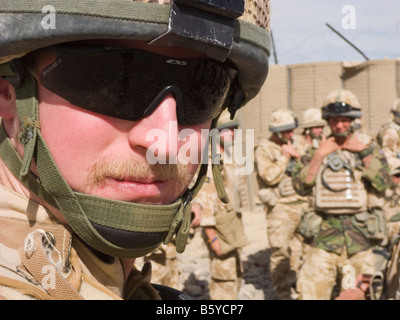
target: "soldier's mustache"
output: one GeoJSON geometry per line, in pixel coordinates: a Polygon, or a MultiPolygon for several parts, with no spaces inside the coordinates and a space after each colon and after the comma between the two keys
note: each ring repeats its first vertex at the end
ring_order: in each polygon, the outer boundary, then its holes
{"type": "Polygon", "coordinates": [[[87,178],[87,185],[100,185],[107,179],[126,180],[139,181],[149,177],[153,178],[157,181],[168,181],[172,180],[186,183],[190,181],[190,176],[188,166],[182,163],[172,164],[167,163],[163,164],[158,163],[154,164],[150,164],[146,161],[130,160],[113,160],[99,159],[93,164],[89,170],[87,178]]]}

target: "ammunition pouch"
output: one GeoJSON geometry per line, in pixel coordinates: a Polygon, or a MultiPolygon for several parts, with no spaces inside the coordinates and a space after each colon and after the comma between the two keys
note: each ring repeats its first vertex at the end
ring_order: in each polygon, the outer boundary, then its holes
{"type": "Polygon", "coordinates": [[[267,188],[263,188],[258,190],[258,197],[263,203],[272,207],[275,206],[278,200],[272,189],[267,188]]]}
{"type": "Polygon", "coordinates": [[[307,210],[303,208],[303,213],[297,230],[300,234],[306,238],[311,239],[317,236],[320,230],[323,219],[322,218],[318,213],[311,209],[307,210]]]}
{"type": "Polygon", "coordinates": [[[215,228],[221,250],[221,254],[224,255],[237,249],[242,248],[250,243],[244,231],[241,218],[241,214],[232,209],[229,205],[222,205],[215,211],[215,219],[216,223],[215,228]]]}
{"type": "Polygon", "coordinates": [[[279,193],[281,197],[287,197],[295,194],[296,192],[293,186],[292,178],[286,175],[282,178],[282,179],[278,185],[278,187],[279,193]]]}
{"type": "Polygon", "coordinates": [[[387,242],[387,233],[386,222],[383,211],[379,208],[371,208],[366,211],[356,214],[351,217],[352,222],[355,227],[362,232],[367,239],[375,241],[381,241],[381,245],[385,245],[387,242]]]}

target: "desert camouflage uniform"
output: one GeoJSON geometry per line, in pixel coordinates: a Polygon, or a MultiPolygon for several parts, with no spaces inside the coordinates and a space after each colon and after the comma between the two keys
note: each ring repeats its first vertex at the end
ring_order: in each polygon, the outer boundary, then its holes
{"type": "Polygon", "coordinates": [[[146,262],[150,262],[152,266],[152,283],[159,284],[179,290],[183,290],[183,285],[180,280],[180,272],[178,264],[178,258],[176,249],[175,245],[173,241],[169,242],[171,243],[161,245],[155,250],[149,254],[141,258],[137,258],[136,266],[146,262]]]}
{"type": "Polygon", "coordinates": [[[400,247],[398,243],[393,247],[392,255],[391,259],[388,264],[388,269],[386,273],[385,290],[385,299],[389,299],[400,300],[400,247]]]}
{"type": "MultiPolygon", "coordinates": [[[[368,136],[359,134],[359,140],[373,149],[373,155],[370,167],[366,170],[357,154],[344,150],[338,153],[352,168],[355,179],[347,188],[351,188],[349,197],[346,189],[346,197],[342,191],[339,200],[334,193],[323,200],[316,201],[318,196],[323,199],[326,188],[321,187],[321,174],[328,157],[325,158],[316,179],[309,184],[305,183],[308,172],[308,165],[314,153],[311,149],[309,158],[303,158],[303,164],[295,168],[294,177],[294,184],[297,191],[304,195],[311,194],[312,203],[311,210],[303,218],[313,230],[308,235],[313,238],[304,263],[300,271],[297,286],[301,299],[322,299],[327,300],[331,299],[332,291],[335,286],[337,277],[342,278],[341,272],[350,266],[352,275],[356,276],[361,273],[372,274],[380,267],[373,251],[375,245],[380,245],[385,236],[384,216],[382,212],[383,200],[383,193],[390,185],[389,169],[385,158],[377,146],[373,144],[368,136]],[[361,202],[358,211],[348,208],[355,201],[361,202]],[[376,218],[377,225],[369,225],[372,218],[376,218]],[[367,193],[365,200],[359,200],[364,193],[363,188],[367,193]],[[356,189],[357,180],[362,182],[356,189]],[[330,199],[329,204],[320,205],[330,199]],[[375,215],[369,213],[373,207],[375,215]],[[373,226],[377,233],[372,232],[373,226]],[[351,203],[346,205],[346,201],[351,203]]],[[[343,179],[333,183],[341,183],[346,186],[347,182],[343,179]]],[[[338,172],[346,174],[344,168],[338,172]]]]}
{"type": "Polygon", "coordinates": [[[204,232],[203,236],[209,252],[210,260],[210,272],[211,280],[209,288],[210,290],[210,300],[237,300],[241,284],[243,269],[242,262],[240,256],[241,248],[249,244],[249,241],[244,231],[241,219],[239,190],[237,179],[235,171],[236,165],[227,161],[225,153],[225,161],[222,172],[225,189],[229,199],[229,203],[225,204],[218,197],[214,182],[210,164],[205,183],[193,202],[199,203],[202,207],[202,214],[201,227],[215,227],[219,242],[221,246],[221,254],[219,257],[212,249],[204,232]]]}
{"type": "MultiPolygon", "coordinates": [[[[388,251],[392,256],[387,266],[385,281],[386,279],[383,297],[385,299],[393,299],[400,300],[400,294],[399,286],[400,282],[400,262],[399,258],[400,250],[399,244],[400,234],[400,186],[394,183],[398,181],[393,180],[391,188],[385,191],[385,200],[384,211],[386,216],[386,220],[388,232],[388,251]]],[[[389,161],[389,165],[391,169],[391,175],[396,175],[400,173],[400,159],[396,158],[391,158],[389,161]]]]}
{"type": "Polygon", "coordinates": [[[388,238],[389,242],[393,241],[397,241],[398,236],[400,231],[400,222],[396,221],[390,221],[391,217],[395,215],[396,213],[400,212],[400,186],[391,186],[393,187],[385,191],[385,203],[383,208],[386,216],[386,220],[388,233],[388,238]]]}
{"type": "Polygon", "coordinates": [[[160,299],[159,295],[149,283],[151,275],[151,266],[147,263],[141,271],[134,270],[125,284],[123,267],[119,259],[96,253],[77,237],[67,228],[56,222],[42,206],[5,187],[0,185],[0,240],[0,299],[21,300],[63,300],[74,299],[101,300],[142,299],[160,299]]]}
{"type": "Polygon", "coordinates": [[[292,299],[291,288],[295,286],[296,280],[296,276],[301,264],[302,250],[302,239],[296,231],[301,218],[302,211],[307,205],[306,198],[298,195],[293,188],[292,183],[292,179],[288,171],[289,157],[283,155],[281,151],[281,146],[267,139],[262,139],[256,147],[255,152],[255,161],[257,172],[257,177],[259,188],[259,197],[264,202],[267,221],[267,233],[269,244],[271,250],[270,263],[271,277],[278,299],[292,299]]]}
{"type": "Polygon", "coordinates": [[[400,158],[400,125],[392,122],[383,126],[378,135],[378,140],[386,157],[389,161],[394,158],[400,158]]]}
{"type": "Polygon", "coordinates": [[[394,161],[400,157],[400,120],[399,115],[400,103],[400,99],[395,99],[394,103],[389,116],[391,120],[387,123],[383,125],[379,132],[377,136],[378,142],[381,146],[384,153],[389,162],[394,161]]]}

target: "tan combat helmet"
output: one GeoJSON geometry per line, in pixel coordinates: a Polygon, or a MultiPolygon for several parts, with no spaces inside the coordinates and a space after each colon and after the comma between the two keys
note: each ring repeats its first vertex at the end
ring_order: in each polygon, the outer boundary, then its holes
{"type": "MultiPolygon", "coordinates": [[[[228,1],[210,0],[53,0],[50,6],[45,6],[44,2],[39,0],[26,1],[22,0],[9,1],[3,0],[0,7],[0,63],[4,63],[38,49],[65,42],[94,39],[123,39],[140,40],[158,46],[180,46],[204,52],[208,57],[222,61],[231,61],[238,69],[236,94],[228,107],[232,113],[256,96],[265,80],[268,73],[268,60],[271,49],[271,39],[269,31],[269,21],[270,0],[242,0],[228,1]],[[48,21],[44,8],[52,8],[54,12],[55,26],[45,25],[48,21]]],[[[18,74],[13,78],[5,73],[14,73],[19,66],[14,62],[1,75],[7,76],[16,84],[24,74],[18,74]]]]}
{"type": "Polygon", "coordinates": [[[332,117],[341,116],[353,118],[361,118],[361,108],[358,100],[356,96],[351,92],[347,90],[341,89],[339,90],[335,90],[329,93],[326,97],[323,103],[322,110],[322,118],[326,120],[332,117]]]}
{"type": "Polygon", "coordinates": [[[276,133],[297,128],[298,124],[298,120],[297,119],[290,110],[284,109],[277,109],[272,112],[270,118],[269,127],[269,131],[273,133],[276,133]]]}
{"type": "Polygon", "coordinates": [[[0,75],[15,88],[17,97],[16,101],[19,119],[29,119],[21,135],[24,139],[24,158],[21,162],[11,142],[1,156],[8,168],[31,190],[47,202],[59,208],[70,226],[87,244],[105,254],[121,257],[139,257],[151,252],[163,242],[168,243],[175,234],[177,251],[182,252],[185,247],[190,224],[190,203],[204,182],[208,164],[202,164],[196,183],[180,198],[170,205],[145,205],[108,199],[75,192],[70,188],[54,163],[40,130],[39,122],[36,80],[20,57],[36,50],[64,43],[91,40],[121,39],[142,41],[155,46],[178,46],[202,52],[209,58],[234,67],[229,93],[221,108],[227,108],[232,115],[258,94],[267,76],[271,42],[269,30],[269,0],[145,0],[141,1],[123,0],[53,0],[49,2],[41,0],[0,0],[0,75]],[[33,160],[37,164],[39,180],[30,171],[30,165],[33,160]]]}
{"type": "Polygon", "coordinates": [[[302,115],[302,122],[300,123],[300,127],[305,129],[309,128],[325,126],[326,125],[326,121],[322,119],[322,114],[320,109],[316,108],[309,108],[304,111],[302,115]]]}

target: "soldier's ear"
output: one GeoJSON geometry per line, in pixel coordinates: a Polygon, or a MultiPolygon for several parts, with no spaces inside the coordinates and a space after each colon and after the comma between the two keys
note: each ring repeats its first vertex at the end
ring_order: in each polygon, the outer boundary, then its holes
{"type": "Polygon", "coordinates": [[[13,88],[7,81],[0,77],[0,117],[4,119],[10,119],[13,117],[15,109],[15,92],[13,88]]]}

